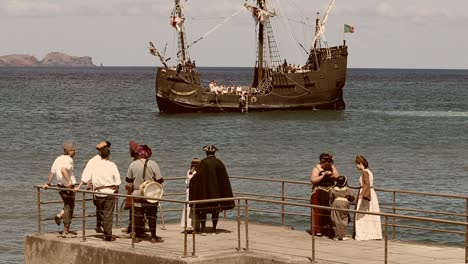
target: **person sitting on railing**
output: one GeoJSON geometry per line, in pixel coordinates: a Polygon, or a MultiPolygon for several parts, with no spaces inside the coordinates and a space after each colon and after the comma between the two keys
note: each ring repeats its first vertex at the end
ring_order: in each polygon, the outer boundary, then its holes
{"type": "MultiPolygon", "coordinates": [[[[340,175],[336,180],[336,186],[333,187],[330,192],[330,197],[331,207],[335,208],[344,209],[350,209],[350,202],[353,202],[355,199],[355,195],[353,191],[348,187],[347,182],[347,176],[340,175]]],[[[349,212],[343,211],[333,210],[331,213],[331,217],[334,234],[334,240],[347,240],[350,238],[346,237],[348,223],[351,221],[349,212]]]]}
{"type": "MultiPolygon", "coordinates": [[[[197,173],[190,182],[189,193],[189,197],[190,201],[210,199],[226,198],[233,197],[232,189],[227,171],[222,161],[215,157],[215,153],[218,149],[213,145],[207,145],[203,147],[207,157],[202,160],[200,164],[197,173]]],[[[235,207],[234,200],[229,200],[231,201],[192,204],[192,209],[195,208],[195,222],[194,226],[196,232],[200,232],[204,236],[206,229],[206,216],[208,212],[212,214],[213,232],[216,233],[218,219],[220,211],[232,209],[235,207]]]]}
{"type": "Polygon", "coordinates": [[[51,185],[54,175],[56,178],[58,187],[69,189],[58,191],[64,203],[62,211],[54,217],[58,226],[63,218],[63,225],[64,227],[62,235],[63,238],[74,236],[68,232],[70,232],[70,227],[75,205],[75,193],[73,192],[73,188],[76,183],[75,177],[73,173],[73,169],[74,165],[73,158],[75,156],[76,150],[75,144],[71,141],[64,141],[63,146],[64,154],[56,158],[49,171],[47,184],[40,186],[46,189],[51,185]]]}
{"type": "MultiPolygon", "coordinates": [[[[329,193],[335,183],[335,179],[339,176],[339,171],[333,163],[333,160],[331,155],[327,153],[322,153],[319,158],[321,162],[315,166],[312,170],[310,178],[311,182],[313,185],[313,191],[310,199],[311,205],[330,206],[330,200],[329,193]]],[[[313,208],[314,226],[312,226],[312,217],[311,220],[311,226],[310,233],[315,232],[315,235],[320,236],[324,235],[333,238],[334,234],[331,225],[330,210],[325,209],[313,208]]],[[[312,209],[311,211],[311,218],[312,216],[312,209]]]]}
{"type": "Polygon", "coordinates": [[[100,214],[100,218],[102,219],[102,223],[104,234],[104,241],[115,241],[117,237],[112,234],[113,213],[115,205],[115,197],[107,194],[118,193],[120,184],[121,184],[120,174],[115,163],[109,160],[110,156],[110,149],[107,142],[104,141],[97,144],[96,148],[99,152],[101,159],[93,162],[88,174],[84,174],[79,185],[75,187],[75,191],[79,190],[83,183],[87,183],[92,182],[93,190],[101,194],[95,194],[95,198],[96,214],[100,214]]]}

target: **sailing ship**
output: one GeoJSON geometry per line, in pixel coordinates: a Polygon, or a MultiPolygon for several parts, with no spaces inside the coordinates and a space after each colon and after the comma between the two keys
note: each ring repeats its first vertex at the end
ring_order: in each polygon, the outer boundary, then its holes
{"type": "Polygon", "coordinates": [[[157,68],[155,87],[157,105],[161,113],[202,112],[242,112],[299,109],[310,109],[345,110],[345,104],[343,94],[346,79],[348,50],[344,39],[342,45],[329,47],[324,36],[324,29],[325,23],[335,1],[331,1],[323,18],[321,20],[318,12],[315,21],[315,34],[310,48],[306,51],[307,55],[302,65],[292,67],[280,54],[273,32],[271,20],[275,18],[276,12],[268,7],[266,0],[251,0],[252,4],[244,3],[245,10],[251,12],[256,24],[256,30],[257,56],[254,71],[252,84],[248,86],[224,85],[212,81],[206,84],[202,83],[200,73],[194,61],[190,58],[189,49],[203,37],[189,44],[187,38],[184,25],[185,19],[182,5],[180,0],[174,0],[175,6],[171,14],[170,22],[177,34],[178,42],[177,63],[173,66],[168,66],[169,58],[165,58],[165,50],[162,54],[150,41],[150,53],[158,57],[163,66],[157,68]]]}

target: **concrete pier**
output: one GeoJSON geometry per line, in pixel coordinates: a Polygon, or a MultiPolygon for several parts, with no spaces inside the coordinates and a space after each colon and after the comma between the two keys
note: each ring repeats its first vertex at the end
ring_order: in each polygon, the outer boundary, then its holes
{"type": "MultiPolygon", "coordinates": [[[[158,227],[157,233],[166,241],[162,243],[152,244],[149,239],[136,243],[134,249],[130,238],[125,238],[126,234],[121,233],[120,229],[115,229],[114,234],[120,236],[116,241],[110,242],[103,241],[102,234],[97,234],[92,230],[86,230],[86,241],[81,237],[82,231],[77,231],[77,238],[62,238],[59,233],[30,234],[25,236],[24,264],[62,264],[66,263],[83,264],[96,264],[109,263],[118,264],[141,263],[225,263],[229,264],[258,263],[310,263],[312,255],[312,239],[308,233],[286,227],[249,223],[247,242],[244,222],[240,227],[240,233],[238,233],[238,224],[234,221],[219,221],[217,234],[210,232],[210,221],[207,221],[208,230],[206,235],[195,234],[196,252],[192,257],[193,247],[192,234],[188,235],[187,243],[188,255],[184,258],[184,235],[178,223],[166,224],[164,231],[158,227]],[[240,235],[241,248],[238,249],[240,235]]],[[[323,237],[315,237],[315,263],[385,263],[385,241],[356,241],[352,239],[344,241],[336,241],[323,237]]],[[[402,263],[421,264],[430,263],[445,264],[464,263],[465,253],[464,248],[422,244],[415,244],[396,241],[388,241],[388,252],[387,263],[402,263]]]]}

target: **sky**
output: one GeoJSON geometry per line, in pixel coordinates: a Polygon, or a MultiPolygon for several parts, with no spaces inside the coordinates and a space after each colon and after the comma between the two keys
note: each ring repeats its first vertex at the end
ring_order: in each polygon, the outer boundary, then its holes
{"type": "MultiPolygon", "coordinates": [[[[0,0],[0,56],[12,54],[30,54],[41,60],[48,52],[57,51],[76,56],[92,56],[94,64],[108,66],[161,66],[160,60],[148,53],[148,42],[153,41],[158,49],[168,57],[176,51],[177,39],[173,29],[169,24],[169,17],[175,2],[171,0],[0,0]]],[[[327,22],[325,36],[329,46],[341,45],[345,39],[349,49],[348,68],[395,68],[468,69],[468,33],[468,0],[336,0],[327,22]],[[343,24],[354,25],[356,33],[343,33],[343,24]]],[[[244,3],[253,0],[182,0],[185,12],[188,42],[191,43],[217,26],[223,24],[191,47],[190,56],[200,66],[224,66],[252,67],[255,61],[255,23],[251,15],[245,10],[240,11],[244,3]]],[[[313,25],[318,11],[323,16],[331,0],[270,0],[278,15],[272,20],[280,54],[291,63],[303,64],[307,56],[300,46],[309,47],[313,36],[313,25]]],[[[176,61],[171,58],[169,65],[176,61]]]]}

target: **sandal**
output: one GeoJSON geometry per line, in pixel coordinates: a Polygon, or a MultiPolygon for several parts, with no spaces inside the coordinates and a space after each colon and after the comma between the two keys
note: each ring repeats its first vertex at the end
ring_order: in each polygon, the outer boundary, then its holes
{"type": "Polygon", "coordinates": [[[62,238],[76,238],[77,236],[77,235],[70,233],[64,233],[63,235],[62,233],[62,238]]]}
{"type": "Polygon", "coordinates": [[[152,238],[151,241],[151,243],[161,243],[165,241],[160,237],[155,237],[157,238],[152,238]]]}

